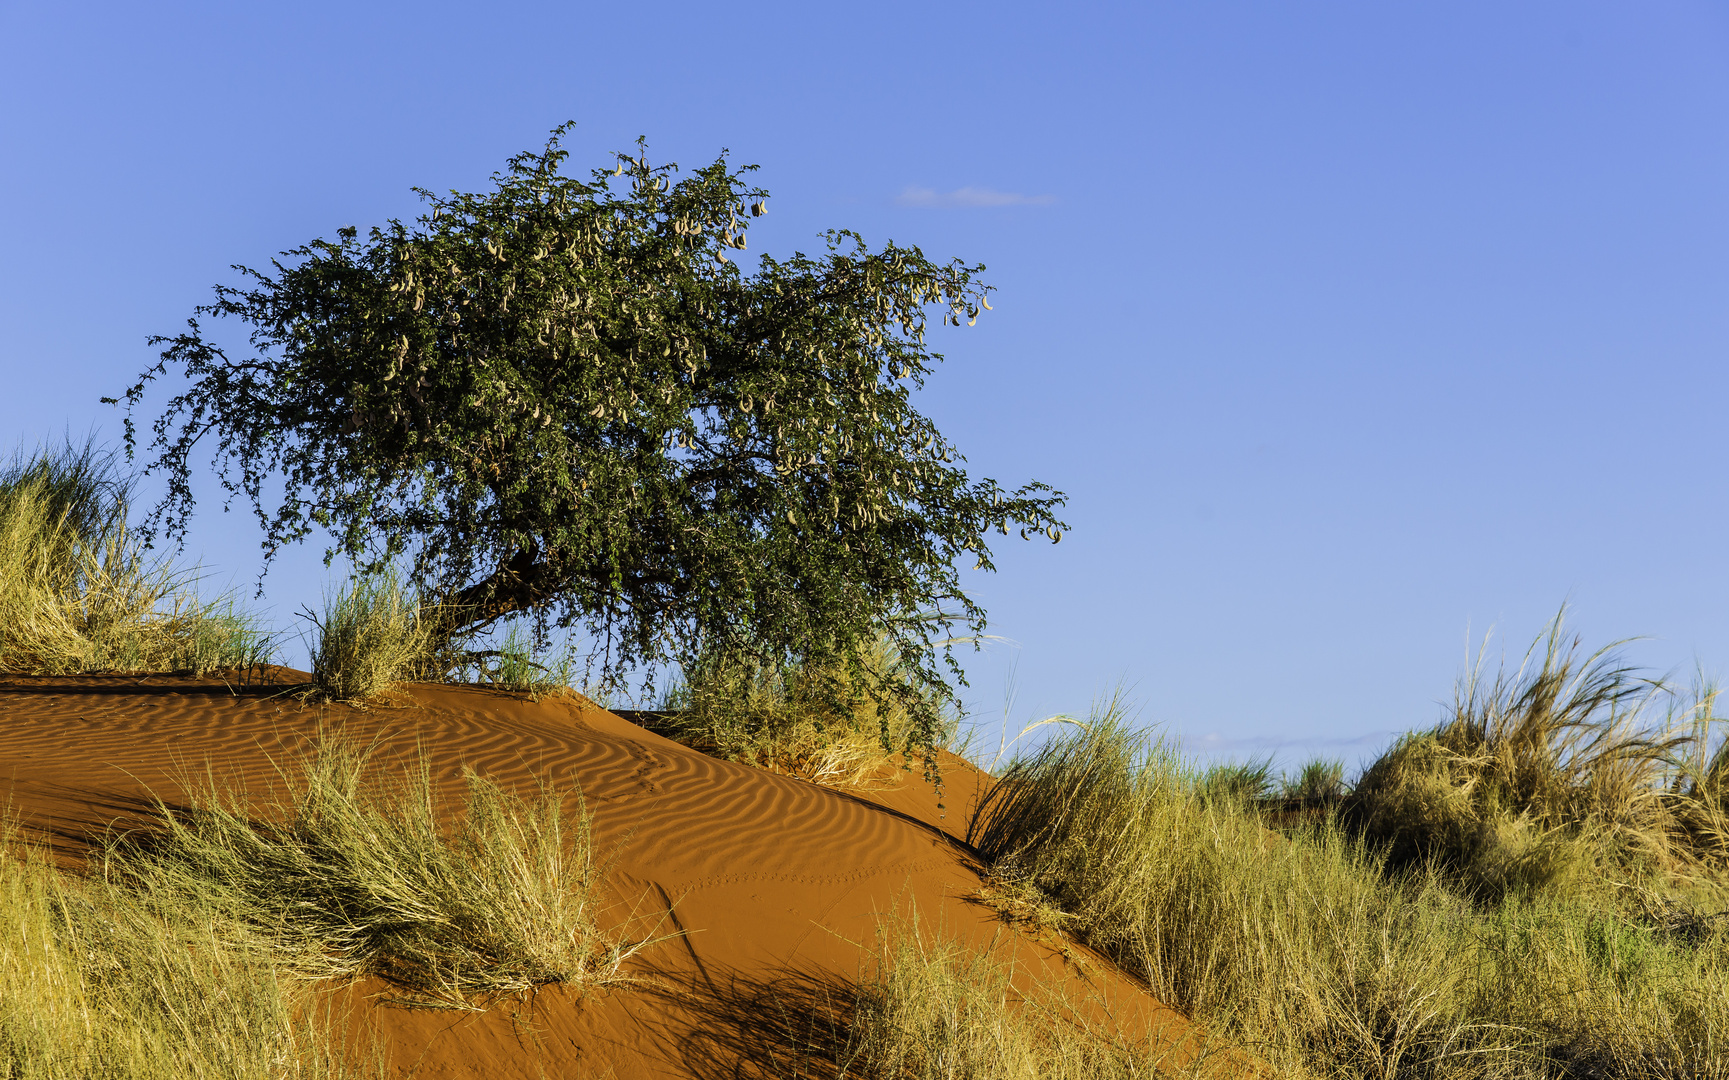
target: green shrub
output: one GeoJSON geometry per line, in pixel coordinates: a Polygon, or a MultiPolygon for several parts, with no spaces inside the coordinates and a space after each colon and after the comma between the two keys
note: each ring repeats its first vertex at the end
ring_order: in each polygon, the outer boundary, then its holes
{"type": "Polygon", "coordinates": [[[1202,773],[1200,789],[1206,797],[1244,802],[1254,802],[1267,798],[1274,788],[1271,757],[1246,762],[1215,764],[1202,773]]]}
{"type": "Polygon", "coordinates": [[[1335,759],[1314,759],[1304,764],[1295,777],[1287,777],[1280,783],[1280,794],[1285,800],[1310,805],[1328,805],[1338,802],[1346,793],[1343,762],[1335,759]]]}

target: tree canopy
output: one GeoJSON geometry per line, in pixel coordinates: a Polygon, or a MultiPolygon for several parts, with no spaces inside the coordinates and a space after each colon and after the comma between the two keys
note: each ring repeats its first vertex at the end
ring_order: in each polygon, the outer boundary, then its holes
{"type": "Polygon", "coordinates": [[[482,194],[417,192],[429,209],[414,222],[340,231],[284,253],[197,308],[184,333],[150,339],[161,355],[126,392],[128,453],[138,449],[132,415],[153,383],[173,373],[191,381],[156,417],[148,452],[169,486],[147,527],[182,544],[194,506],[192,475],[206,452],[232,501],[246,500],[263,528],[264,570],[281,549],[321,529],[364,572],[405,565],[412,581],[441,599],[448,632],[459,635],[520,614],[593,635],[603,678],[718,648],[819,663],[857,660],[862,642],[885,632],[906,661],[907,691],[953,697],[937,657],[962,676],[943,638],[983,632],[986,613],[959,588],[958,559],[993,570],[988,534],[1061,539],[1063,495],[1036,481],[1012,490],[965,473],[962,456],[910,402],[941,356],[927,345],[928,316],[958,327],[989,307],[979,265],[931,262],[917,247],[870,248],[852,231],[828,231],[820,255],[763,256],[748,275],[735,260],[769,196],[721,158],[681,177],[675,165],[650,165],[642,144],[586,181],[562,174],[564,126],[541,151],[515,155],[482,194]],[[199,319],[235,319],[249,328],[245,349],[212,338],[199,319]]]}

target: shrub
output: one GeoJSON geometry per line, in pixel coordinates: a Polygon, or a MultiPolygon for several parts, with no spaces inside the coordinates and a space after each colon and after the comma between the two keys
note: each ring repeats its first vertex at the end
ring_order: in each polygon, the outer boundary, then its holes
{"type": "Polygon", "coordinates": [[[11,1080],[93,1080],[97,1078],[271,1080],[359,1075],[332,1050],[330,1015],[316,1003],[308,983],[285,976],[256,935],[171,895],[69,876],[56,870],[46,853],[0,835],[0,1075],[11,1080]]]}
{"type": "Polygon", "coordinates": [[[302,613],[315,627],[311,650],[312,682],[316,693],[327,700],[358,701],[377,696],[403,681],[441,674],[443,655],[449,647],[434,631],[435,620],[425,617],[426,606],[420,598],[410,594],[393,573],[353,579],[332,598],[326,598],[322,617],[308,610],[302,613]]]}
{"type": "Polygon", "coordinates": [[[1274,784],[1271,767],[1271,757],[1239,763],[1214,764],[1201,776],[1200,789],[1209,798],[1236,800],[1240,802],[1252,802],[1267,798],[1273,790],[1274,784]]]}
{"type": "Polygon", "coordinates": [[[1491,903],[1503,895],[1561,887],[1601,863],[1631,874],[1641,867],[1673,867],[1691,857],[1677,831],[1676,802],[1669,794],[1676,752],[1688,739],[1650,713],[1667,688],[1625,664],[1611,646],[1584,657],[1577,640],[1567,641],[1558,615],[1515,672],[1502,671],[1486,683],[1478,666],[1461,679],[1449,719],[1432,731],[1405,736],[1364,772],[1344,806],[1344,821],[1371,844],[1385,849],[1392,868],[1407,868],[1433,860],[1478,898],[1491,903]]]}
{"type": "Polygon", "coordinates": [[[1325,759],[1314,759],[1304,764],[1296,776],[1285,778],[1280,785],[1280,793],[1285,800],[1307,805],[1328,805],[1338,802],[1347,793],[1344,778],[1344,764],[1341,760],[1325,759]]]}

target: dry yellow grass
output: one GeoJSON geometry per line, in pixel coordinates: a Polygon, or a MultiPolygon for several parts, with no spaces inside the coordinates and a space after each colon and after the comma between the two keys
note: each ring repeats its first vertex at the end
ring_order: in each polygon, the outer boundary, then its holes
{"type": "Polygon", "coordinates": [[[273,644],[254,619],[237,611],[231,599],[199,600],[196,574],[175,568],[167,558],[153,557],[127,523],[130,489],[110,457],[88,445],[17,458],[0,472],[0,669],[31,673],[58,674],[97,670],[207,670],[255,665],[267,661],[273,644]]]}

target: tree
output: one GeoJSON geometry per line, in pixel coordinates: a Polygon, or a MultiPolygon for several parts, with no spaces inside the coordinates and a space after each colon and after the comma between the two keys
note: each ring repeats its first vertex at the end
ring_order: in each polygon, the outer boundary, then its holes
{"type": "Polygon", "coordinates": [[[927,311],[956,327],[990,306],[976,266],[932,263],[916,246],[871,250],[851,231],[826,232],[823,255],[766,258],[747,276],[726,252],[745,249],[749,220],[766,212],[767,195],[720,159],[678,180],[675,165],[650,166],[643,145],[585,183],[561,174],[563,126],[541,151],[514,156],[484,194],[418,192],[430,209],[410,226],[394,219],[363,238],[351,227],[282,254],[263,272],[236,265],[245,287],[219,286],[179,335],[151,338],[161,357],[126,392],[128,453],[138,447],[132,414],[153,382],[175,370],[191,381],[154,422],[150,467],[169,481],[147,527],[183,544],[192,511],[194,451],[207,442],[229,503],[247,499],[263,530],[264,572],[281,548],[321,529],[366,573],[405,563],[412,581],[443,599],[444,632],[461,636],[517,615],[593,634],[604,678],[711,650],[857,666],[863,642],[886,632],[908,664],[899,694],[953,700],[936,656],[964,683],[944,636],[984,630],[985,612],[959,589],[956,559],[993,570],[988,531],[1061,539],[1063,494],[1035,482],[1008,493],[993,480],[969,480],[956,450],[908,400],[942,356],[926,347],[927,311]],[[237,319],[251,329],[243,358],[206,336],[199,317],[237,319]]]}

